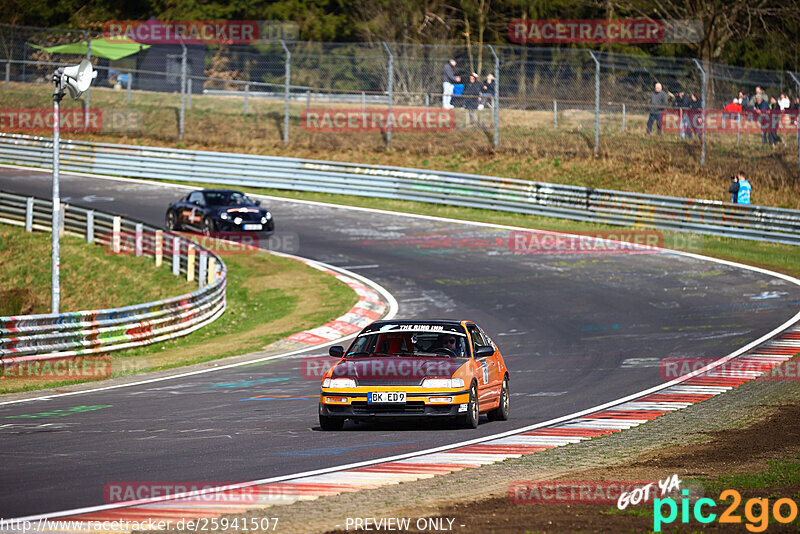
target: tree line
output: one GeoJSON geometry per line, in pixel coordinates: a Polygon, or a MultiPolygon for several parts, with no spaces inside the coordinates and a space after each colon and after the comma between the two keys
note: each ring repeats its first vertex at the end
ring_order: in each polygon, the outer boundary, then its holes
{"type": "Polygon", "coordinates": [[[4,0],[0,5],[0,22],[30,26],[99,29],[108,20],[141,20],[155,17],[161,20],[262,20],[291,21],[298,24],[300,39],[305,41],[370,42],[384,41],[423,44],[497,45],[510,44],[508,29],[510,21],[516,19],[604,19],[649,18],[660,20],[697,20],[703,24],[703,38],[697,43],[570,45],[592,47],[617,52],[673,57],[688,57],[746,67],[781,70],[797,70],[800,66],[800,12],[796,0],[393,0],[126,0],[4,0]]]}

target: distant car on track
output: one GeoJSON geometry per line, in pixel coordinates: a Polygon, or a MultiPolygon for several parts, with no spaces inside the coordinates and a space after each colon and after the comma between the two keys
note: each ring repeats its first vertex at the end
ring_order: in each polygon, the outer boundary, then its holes
{"type": "Polygon", "coordinates": [[[346,351],[342,346],[330,347],[330,356],[342,358],[326,372],[321,383],[319,410],[320,427],[324,430],[340,430],[347,418],[356,421],[401,418],[434,418],[453,421],[464,428],[477,428],[480,414],[486,413],[490,420],[506,420],[509,416],[509,374],[500,351],[484,331],[470,320],[393,320],[375,322],[363,329],[346,351]]]}
{"type": "Polygon", "coordinates": [[[254,201],[243,193],[235,190],[217,189],[207,189],[192,192],[177,202],[171,203],[167,210],[165,222],[167,229],[172,231],[193,230],[209,235],[228,232],[253,232],[261,234],[272,234],[275,226],[271,212],[260,205],[260,201],[254,201]]]}

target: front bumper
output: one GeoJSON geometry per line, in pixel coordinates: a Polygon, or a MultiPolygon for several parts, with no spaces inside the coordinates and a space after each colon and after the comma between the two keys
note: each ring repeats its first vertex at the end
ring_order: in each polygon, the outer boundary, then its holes
{"type": "Polygon", "coordinates": [[[461,414],[465,414],[469,400],[469,390],[416,393],[407,393],[407,400],[404,404],[385,403],[367,403],[367,392],[351,393],[344,393],[336,391],[321,390],[319,409],[320,416],[337,417],[352,419],[397,418],[453,417],[461,414]],[[431,397],[450,397],[453,402],[447,403],[429,401],[431,397]],[[333,398],[346,399],[346,402],[327,402],[326,398],[333,398]]]}

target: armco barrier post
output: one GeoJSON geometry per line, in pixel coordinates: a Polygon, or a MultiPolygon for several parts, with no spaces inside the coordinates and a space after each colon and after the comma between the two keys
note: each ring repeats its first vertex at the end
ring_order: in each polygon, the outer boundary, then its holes
{"type": "Polygon", "coordinates": [[[172,242],[172,271],[173,275],[178,276],[180,273],[180,250],[181,246],[179,237],[173,237],[172,242]]]}
{"type": "Polygon", "coordinates": [[[140,222],[135,225],[135,256],[142,256],[143,252],[143,226],[140,222]]]}
{"type": "Polygon", "coordinates": [[[198,284],[201,288],[205,286],[207,276],[208,256],[204,250],[200,250],[199,257],[200,257],[199,264],[198,280],[198,284]]]}
{"type": "Polygon", "coordinates": [[[195,266],[195,262],[196,250],[194,244],[189,244],[187,250],[187,269],[186,278],[188,282],[194,281],[195,277],[195,271],[194,273],[195,266]]]}
{"type": "Polygon", "coordinates": [[[156,230],[154,240],[154,247],[155,267],[161,267],[163,260],[163,230],[156,230]]]}
{"type": "Polygon", "coordinates": [[[594,153],[596,157],[599,152],[599,111],[600,89],[600,63],[592,51],[588,50],[591,57],[595,63],[595,126],[594,153]]]}
{"type": "Polygon", "coordinates": [[[702,102],[701,100],[702,108],[702,113],[703,127],[701,130],[701,156],[700,165],[704,167],[706,158],[706,140],[707,134],[705,126],[706,126],[707,93],[707,78],[706,73],[701,64],[697,59],[693,59],[694,62],[702,76],[702,102]]]}
{"type": "Polygon", "coordinates": [[[279,40],[286,54],[285,65],[285,74],[284,97],[285,102],[284,119],[284,126],[283,139],[285,147],[289,142],[289,130],[290,108],[290,91],[291,69],[291,53],[283,40],[279,40]]]}
{"type": "Polygon", "coordinates": [[[208,258],[208,275],[207,284],[210,285],[214,283],[216,274],[216,259],[213,255],[208,258]]]}
{"type": "Polygon", "coordinates": [[[86,237],[87,243],[92,244],[94,241],[94,210],[87,210],[87,220],[86,237]]]}
{"type": "Polygon", "coordinates": [[[117,254],[120,253],[121,247],[120,245],[121,241],[121,219],[118,215],[113,218],[112,231],[112,252],[117,254]]]}
{"type": "Polygon", "coordinates": [[[34,197],[28,197],[26,201],[26,209],[25,228],[26,232],[32,232],[33,228],[32,229],[33,223],[33,219],[34,197]]]}

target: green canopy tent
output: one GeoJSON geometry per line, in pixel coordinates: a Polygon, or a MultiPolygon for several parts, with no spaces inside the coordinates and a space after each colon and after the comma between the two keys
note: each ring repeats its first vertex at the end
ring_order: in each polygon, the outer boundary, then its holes
{"type": "MultiPolygon", "coordinates": [[[[148,49],[151,45],[141,44],[126,38],[115,38],[111,39],[100,38],[91,40],[91,53],[92,57],[103,58],[111,60],[118,60],[148,49]]],[[[86,40],[74,43],[47,47],[38,46],[31,43],[27,43],[31,46],[51,53],[81,55],[85,56],[87,52],[87,45],[86,40]]]]}

